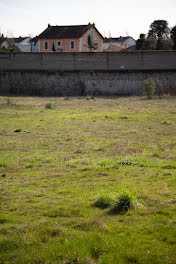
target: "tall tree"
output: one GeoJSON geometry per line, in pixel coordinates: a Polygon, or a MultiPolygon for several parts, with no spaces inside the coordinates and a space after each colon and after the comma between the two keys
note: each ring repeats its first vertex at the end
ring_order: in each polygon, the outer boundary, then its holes
{"type": "Polygon", "coordinates": [[[176,24],[171,30],[171,37],[173,41],[173,49],[176,50],[176,24]]]}
{"type": "Polygon", "coordinates": [[[168,39],[170,31],[169,27],[168,26],[168,22],[165,20],[155,20],[152,24],[151,22],[150,28],[148,33],[148,37],[155,37],[157,41],[157,46],[156,48],[160,50],[161,48],[162,50],[162,41],[166,39],[168,39]]]}

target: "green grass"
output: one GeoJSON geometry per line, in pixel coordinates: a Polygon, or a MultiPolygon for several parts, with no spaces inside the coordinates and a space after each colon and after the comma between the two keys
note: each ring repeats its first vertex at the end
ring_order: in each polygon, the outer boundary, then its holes
{"type": "Polygon", "coordinates": [[[122,98],[96,98],[89,100],[85,98],[49,98],[27,97],[0,97],[0,264],[55,264],[59,263],[108,264],[138,263],[143,264],[175,264],[176,254],[176,195],[175,191],[176,173],[176,98],[145,100],[136,97],[122,98]],[[109,213],[114,204],[113,196],[119,193],[124,190],[136,198],[136,206],[124,213],[114,214],[109,213]],[[102,209],[93,205],[101,198],[110,203],[109,207],[102,209]],[[55,106],[51,111],[45,108],[49,101],[55,106]]]}

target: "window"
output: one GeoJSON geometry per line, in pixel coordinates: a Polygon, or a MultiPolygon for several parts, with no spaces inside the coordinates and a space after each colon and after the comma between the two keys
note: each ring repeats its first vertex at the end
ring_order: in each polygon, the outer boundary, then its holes
{"type": "Polygon", "coordinates": [[[44,49],[47,50],[48,50],[48,42],[46,40],[44,43],[44,49]]]}
{"type": "Polygon", "coordinates": [[[58,41],[58,50],[61,50],[62,46],[62,42],[60,41],[58,41]]]}
{"type": "Polygon", "coordinates": [[[76,41],[72,40],[70,42],[70,49],[73,50],[75,49],[75,42],[76,41]]]}
{"type": "Polygon", "coordinates": [[[98,43],[95,43],[94,46],[94,51],[98,51],[98,43]]]}

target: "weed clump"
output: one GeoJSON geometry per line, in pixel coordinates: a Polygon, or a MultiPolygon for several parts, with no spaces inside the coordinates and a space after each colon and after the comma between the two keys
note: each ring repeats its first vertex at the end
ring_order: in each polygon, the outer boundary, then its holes
{"type": "Polygon", "coordinates": [[[122,213],[134,208],[135,199],[133,195],[125,191],[122,191],[117,197],[117,198],[112,208],[111,212],[116,214],[117,213],[122,213]]]}
{"type": "Polygon", "coordinates": [[[103,209],[107,208],[111,206],[114,200],[114,197],[109,195],[104,195],[100,196],[98,200],[94,203],[94,206],[99,208],[103,209]]]}
{"type": "Polygon", "coordinates": [[[143,86],[144,92],[148,99],[152,99],[153,96],[155,92],[156,88],[156,84],[154,80],[155,79],[149,78],[143,81],[143,86]]]}
{"type": "Polygon", "coordinates": [[[9,98],[7,98],[7,105],[12,105],[12,100],[9,98]]]}
{"type": "Polygon", "coordinates": [[[56,108],[56,105],[54,103],[50,102],[45,105],[45,109],[52,109],[56,108]]]}
{"type": "Polygon", "coordinates": [[[95,201],[94,206],[103,209],[110,208],[110,209],[109,213],[112,214],[124,213],[131,209],[133,209],[135,206],[135,200],[136,200],[134,196],[128,192],[124,191],[122,191],[118,194],[114,195],[104,195],[100,196],[96,202],[95,201]]]}

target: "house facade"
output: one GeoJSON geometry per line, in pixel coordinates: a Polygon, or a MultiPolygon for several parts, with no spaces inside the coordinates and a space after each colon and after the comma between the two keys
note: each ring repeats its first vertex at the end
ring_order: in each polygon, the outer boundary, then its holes
{"type": "Polygon", "coordinates": [[[38,51],[41,52],[94,52],[94,51],[98,52],[102,52],[103,50],[103,39],[104,39],[100,32],[99,32],[95,26],[95,24],[90,24],[86,25],[66,26],[52,26],[48,25],[47,29],[44,30],[39,36],[35,38],[35,43],[38,43],[38,51]]]}

